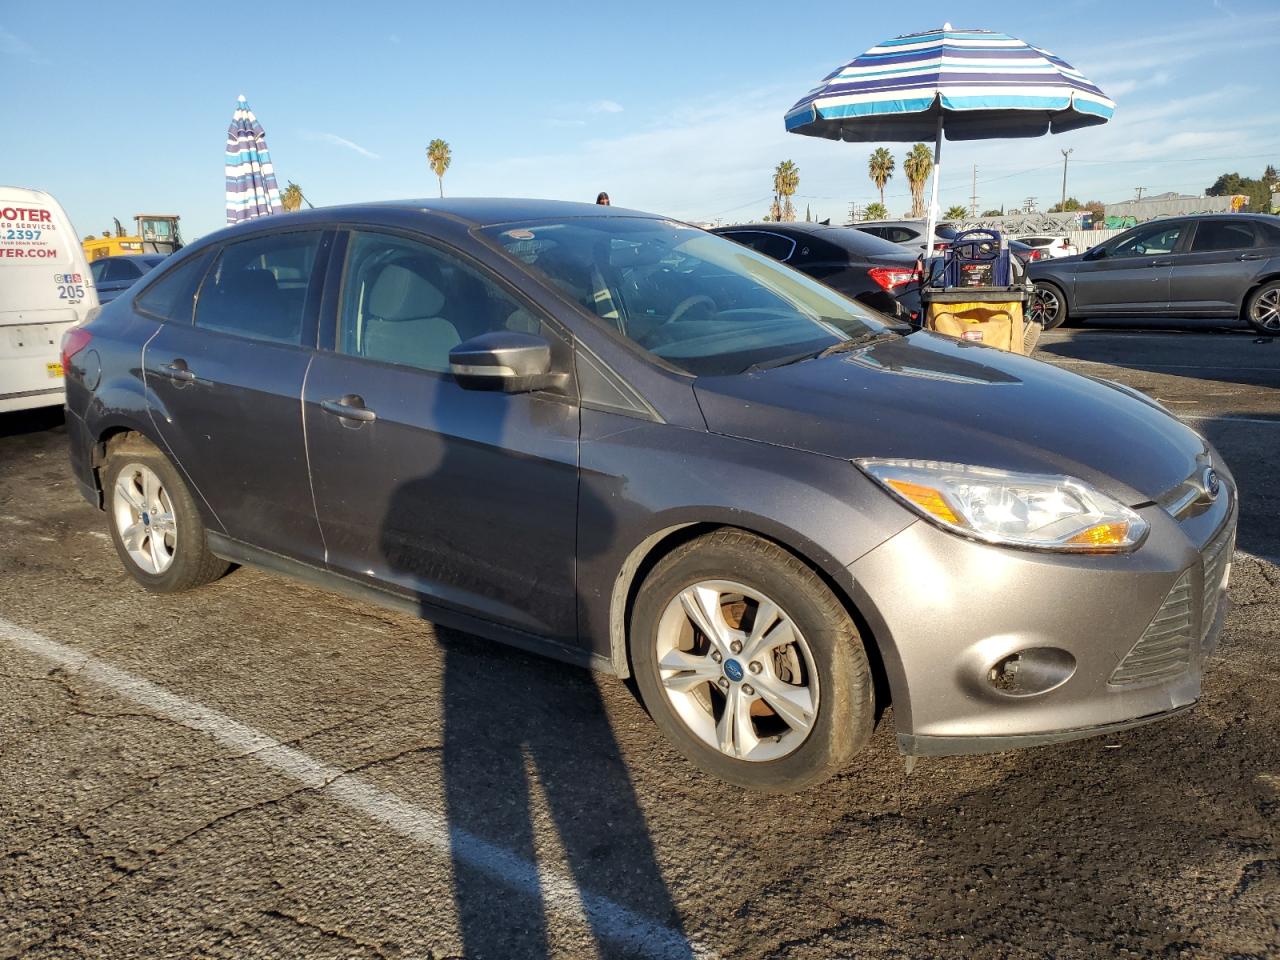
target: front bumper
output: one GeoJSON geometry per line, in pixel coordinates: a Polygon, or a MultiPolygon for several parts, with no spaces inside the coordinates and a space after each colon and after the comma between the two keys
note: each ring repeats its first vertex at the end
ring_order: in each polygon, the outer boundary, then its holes
{"type": "Polygon", "coordinates": [[[1180,713],[1198,701],[1204,660],[1216,645],[1226,613],[1225,584],[1237,515],[1233,484],[1215,505],[1180,523],[1156,505],[1138,510],[1152,527],[1146,543],[1132,554],[1087,556],[1039,553],[990,546],[962,539],[920,520],[848,567],[856,599],[875,636],[891,686],[900,750],[907,755],[940,755],[991,752],[1106,734],[1180,713]],[[1040,690],[1011,692],[992,678],[999,665],[1020,652],[1051,650],[1065,673],[1040,690]],[[1180,613],[1186,641],[1169,640],[1173,613],[1180,613]],[[1215,549],[1225,554],[1224,564],[1212,563],[1215,549]],[[1219,585],[1205,583],[1206,566],[1219,585]]]}

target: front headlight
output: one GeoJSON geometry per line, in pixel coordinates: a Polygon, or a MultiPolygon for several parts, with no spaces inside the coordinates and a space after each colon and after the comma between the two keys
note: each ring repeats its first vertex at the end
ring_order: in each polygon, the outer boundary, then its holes
{"type": "Polygon", "coordinates": [[[934,523],[961,535],[991,543],[1040,550],[1087,553],[1127,552],[1141,545],[1148,531],[1148,524],[1133,510],[1079,480],[1065,476],[1023,474],[967,465],[932,461],[863,459],[855,463],[901,502],[934,523]]]}

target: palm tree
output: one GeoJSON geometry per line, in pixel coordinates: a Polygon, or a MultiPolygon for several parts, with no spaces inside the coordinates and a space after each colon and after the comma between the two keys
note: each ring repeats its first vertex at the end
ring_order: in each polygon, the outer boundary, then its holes
{"type": "Polygon", "coordinates": [[[912,198],[911,216],[915,219],[926,215],[924,196],[924,188],[933,169],[932,153],[925,143],[915,143],[904,159],[904,171],[908,179],[912,198]]]}
{"type": "Polygon", "coordinates": [[[281,203],[285,212],[293,212],[299,210],[302,204],[304,198],[300,187],[294,181],[288,181],[286,188],[281,193],[281,203]]]}
{"type": "Polygon", "coordinates": [[[962,205],[953,205],[947,209],[944,215],[944,219],[951,220],[964,220],[968,218],[969,214],[968,208],[962,205]]]}
{"type": "Polygon", "coordinates": [[[869,176],[879,191],[881,207],[884,207],[884,189],[886,184],[892,177],[895,166],[895,159],[886,147],[879,147],[871,154],[869,160],[869,176]]]}
{"type": "Polygon", "coordinates": [[[451,162],[451,150],[449,144],[442,139],[436,138],[429,143],[426,151],[430,169],[435,173],[439,181],[440,197],[443,197],[443,177],[451,162]]]}
{"type": "Polygon", "coordinates": [[[863,213],[863,219],[870,221],[887,219],[888,215],[888,211],[884,204],[879,202],[873,202],[868,204],[863,213]]]}
{"type": "Polygon", "coordinates": [[[796,220],[794,210],[790,197],[798,190],[799,178],[798,167],[790,160],[786,160],[779,163],[774,172],[774,183],[775,205],[780,205],[779,213],[780,219],[788,222],[796,220]]]}

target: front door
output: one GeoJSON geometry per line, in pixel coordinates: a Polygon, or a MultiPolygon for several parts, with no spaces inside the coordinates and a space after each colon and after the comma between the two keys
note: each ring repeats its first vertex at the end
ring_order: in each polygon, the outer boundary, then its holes
{"type": "Polygon", "coordinates": [[[325,234],[316,230],[257,235],[222,247],[205,277],[196,302],[194,323],[165,322],[143,350],[146,383],[154,399],[152,421],[199,495],[230,537],[276,553],[320,564],[323,554],[308,480],[301,410],[302,386],[311,357],[318,298],[311,293],[318,288],[316,264],[323,259],[325,234]]]}
{"type": "Polygon", "coordinates": [[[1146,225],[1105,244],[1093,257],[1078,263],[1072,305],[1082,313],[1099,314],[1135,314],[1163,312],[1168,309],[1170,279],[1174,252],[1179,246],[1186,224],[1181,221],[1166,221],[1146,225]]]}
{"type": "Polygon", "coordinates": [[[470,337],[501,328],[541,333],[552,341],[554,362],[570,370],[569,345],[508,290],[457,255],[410,237],[360,230],[350,235],[334,351],[319,351],[305,382],[305,418],[317,509],[331,570],[386,587],[427,604],[441,605],[570,645],[576,643],[575,562],[579,410],[567,397],[538,392],[514,394],[464,389],[449,375],[448,350],[470,337]]]}
{"type": "Polygon", "coordinates": [[[1245,219],[1214,219],[1197,221],[1186,252],[1176,255],[1170,286],[1171,310],[1191,314],[1238,314],[1245,296],[1258,272],[1258,262],[1267,258],[1267,252],[1261,249],[1262,240],[1252,221],[1245,219]]]}

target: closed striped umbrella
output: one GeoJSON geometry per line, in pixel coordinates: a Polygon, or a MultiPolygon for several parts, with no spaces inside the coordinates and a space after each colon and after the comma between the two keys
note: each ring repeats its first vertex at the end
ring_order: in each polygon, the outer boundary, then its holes
{"type": "Polygon", "coordinates": [[[226,214],[228,225],[266,215],[283,212],[280,196],[263,128],[241,94],[227,133],[225,166],[226,188],[226,214]]]}
{"type": "Polygon", "coordinates": [[[936,140],[928,235],[933,241],[942,138],[961,140],[1038,136],[1104,123],[1111,117],[1116,104],[1095,85],[1060,57],[1006,34],[983,30],[954,30],[949,23],[944,28],[887,40],[836,70],[785,113],[785,125],[788,132],[858,142],[936,140]]]}

